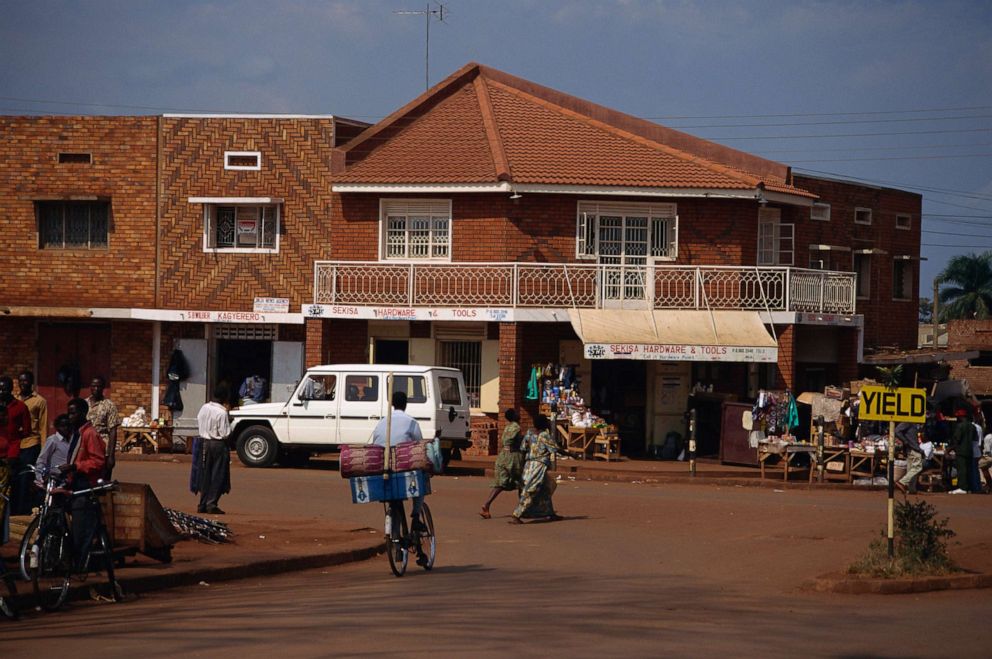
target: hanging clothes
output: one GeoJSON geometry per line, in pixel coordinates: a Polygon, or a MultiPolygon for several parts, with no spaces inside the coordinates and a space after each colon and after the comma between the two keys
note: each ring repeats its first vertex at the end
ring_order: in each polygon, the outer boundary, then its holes
{"type": "Polygon", "coordinates": [[[785,427],[790,431],[795,428],[798,428],[800,424],[797,403],[795,398],[790,391],[787,395],[787,410],[785,420],[785,427]]]}
{"type": "Polygon", "coordinates": [[[531,368],[531,374],[527,386],[527,391],[525,399],[531,401],[538,400],[539,396],[539,370],[537,366],[531,368]]]}

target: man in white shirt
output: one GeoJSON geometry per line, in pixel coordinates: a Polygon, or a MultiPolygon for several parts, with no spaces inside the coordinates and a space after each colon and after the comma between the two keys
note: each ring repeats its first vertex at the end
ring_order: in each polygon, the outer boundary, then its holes
{"type": "Polygon", "coordinates": [[[227,400],[228,393],[225,387],[218,385],[211,400],[202,406],[197,416],[198,432],[201,439],[201,447],[199,459],[199,468],[198,490],[200,494],[198,513],[217,514],[225,514],[218,506],[220,497],[224,494],[230,492],[230,456],[226,441],[231,431],[230,421],[228,411],[220,401],[227,400]]]}
{"type": "Polygon", "coordinates": [[[54,425],[56,432],[47,438],[35,464],[35,481],[38,486],[43,486],[45,476],[54,470],[67,464],[69,460],[69,448],[72,433],[68,415],[62,414],[55,419],[54,425]]]}
{"type": "Polygon", "coordinates": [[[992,432],[990,432],[983,437],[981,457],[979,459],[978,465],[984,479],[986,493],[992,493],[992,473],[989,472],[992,470],[992,432]]]}

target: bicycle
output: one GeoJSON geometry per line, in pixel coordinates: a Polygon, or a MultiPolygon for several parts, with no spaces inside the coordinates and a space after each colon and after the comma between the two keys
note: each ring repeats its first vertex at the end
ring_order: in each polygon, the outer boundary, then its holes
{"type": "Polygon", "coordinates": [[[417,563],[427,571],[432,569],[435,561],[437,542],[432,516],[428,504],[423,502],[418,520],[420,524],[418,529],[409,528],[403,499],[384,501],[386,538],[386,551],[393,574],[397,577],[403,576],[406,570],[411,549],[417,553],[417,563]]]}
{"type": "MultiPolygon", "coordinates": [[[[14,601],[17,595],[16,583],[14,574],[8,571],[4,560],[0,557],[0,580],[4,585],[4,589],[0,591],[0,615],[12,619],[18,619],[18,612],[14,605],[14,601]]],[[[6,500],[9,505],[9,498],[0,492],[0,499],[6,500]]]]}
{"type": "Polygon", "coordinates": [[[79,496],[89,497],[91,505],[98,506],[97,495],[117,488],[117,481],[106,483],[99,481],[97,486],[73,492],[60,488],[56,473],[45,476],[45,495],[40,511],[29,525],[22,540],[19,557],[22,576],[32,583],[36,601],[45,611],[55,611],[61,608],[67,599],[72,578],[79,575],[84,581],[89,575],[91,560],[95,557],[102,557],[112,600],[118,602],[124,599],[123,590],[115,578],[113,548],[100,511],[97,526],[85,555],[77,564],[71,532],[70,516],[67,511],[68,503],[79,496]]]}

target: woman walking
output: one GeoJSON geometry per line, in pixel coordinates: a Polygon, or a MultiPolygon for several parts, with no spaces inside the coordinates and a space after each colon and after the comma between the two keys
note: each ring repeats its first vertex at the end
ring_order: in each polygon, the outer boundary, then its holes
{"type": "Polygon", "coordinates": [[[524,454],[521,448],[522,435],[519,424],[519,416],[515,409],[510,408],[505,411],[504,415],[508,423],[502,434],[501,443],[501,449],[495,463],[495,475],[492,492],[479,513],[482,518],[487,519],[491,517],[490,506],[501,492],[506,491],[520,490],[524,461],[524,454]]]}
{"type": "Polygon", "coordinates": [[[557,485],[555,480],[547,473],[556,453],[565,453],[551,437],[549,420],[544,416],[538,416],[535,420],[536,435],[529,433],[525,439],[526,457],[523,473],[522,491],[519,502],[508,523],[522,524],[522,518],[542,518],[552,522],[562,519],[554,512],[552,497],[557,485]]]}

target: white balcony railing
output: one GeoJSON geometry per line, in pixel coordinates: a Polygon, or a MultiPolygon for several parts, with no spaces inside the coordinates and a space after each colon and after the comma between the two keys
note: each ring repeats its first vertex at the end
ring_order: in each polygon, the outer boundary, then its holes
{"type": "Polygon", "coordinates": [[[729,309],[853,314],[855,310],[856,277],[854,273],[781,267],[713,266],[661,266],[645,267],[559,263],[420,263],[398,264],[380,262],[322,261],[315,262],[314,303],[368,306],[441,307],[582,308],[729,309]]]}

